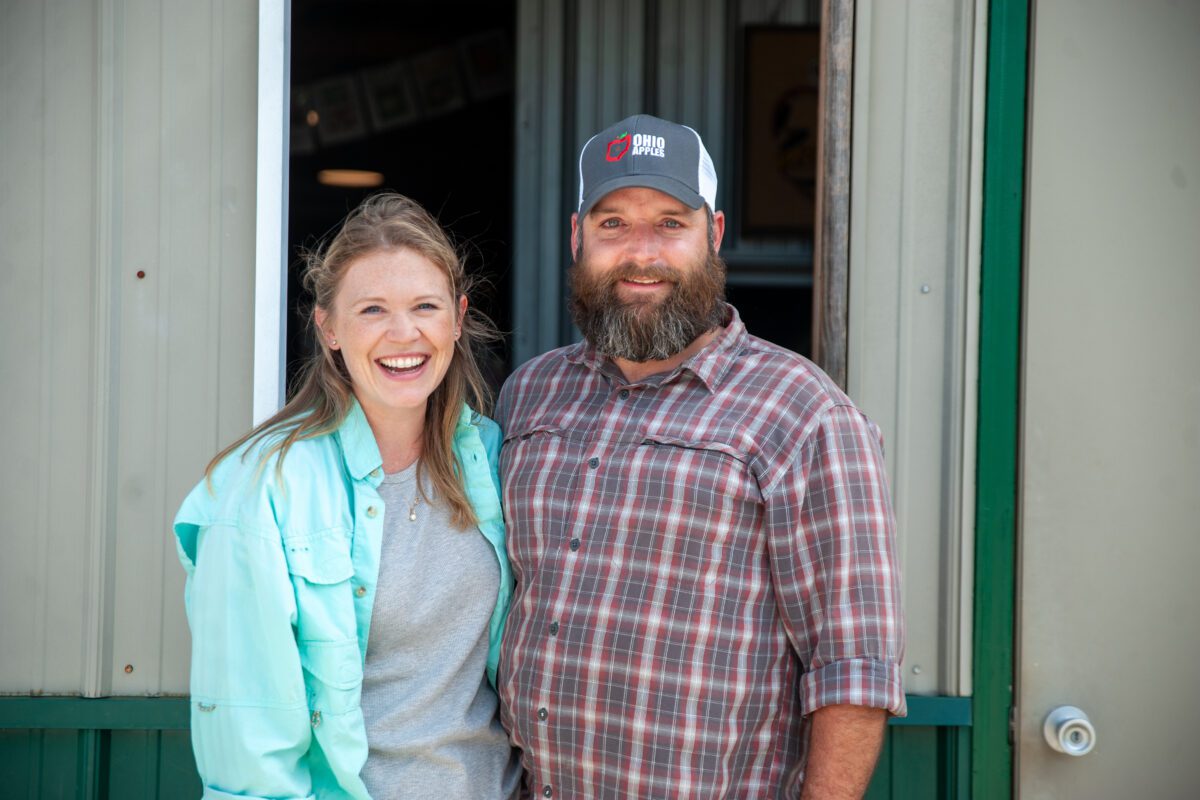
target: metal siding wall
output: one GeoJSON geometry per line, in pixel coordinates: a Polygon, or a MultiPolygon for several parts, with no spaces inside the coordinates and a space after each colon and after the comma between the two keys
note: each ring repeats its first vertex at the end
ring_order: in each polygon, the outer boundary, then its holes
{"type": "Polygon", "coordinates": [[[0,499],[5,509],[2,534],[12,556],[0,561],[0,615],[7,644],[0,656],[0,693],[178,694],[187,691],[188,633],[182,609],[182,579],[168,525],[178,504],[216,448],[248,427],[250,416],[253,267],[256,5],[219,0],[203,3],[98,0],[88,3],[4,4],[2,89],[6,107],[0,163],[0,195],[21,200],[0,204],[4,374],[32,376],[23,393],[6,392],[3,437],[21,457],[5,459],[0,499]]]}
{"type": "Polygon", "coordinates": [[[856,22],[849,334],[849,393],[884,431],[900,529],[908,635],[905,679],[907,691],[925,694],[967,694],[970,690],[970,570],[964,552],[973,536],[962,507],[964,488],[972,488],[972,465],[964,454],[973,435],[967,428],[974,388],[967,379],[976,355],[970,350],[973,302],[968,295],[977,265],[971,255],[973,202],[973,113],[982,93],[975,90],[975,19],[970,4],[944,1],[860,5],[856,22]]]}
{"type": "Polygon", "coordinates": [[[0,321],[0,368],[6,379],[0,407],[6,456],[0,460],[0,500],[4,553],[0,567],[0,692],[78,691],[84,679],[84,620],[88,605],[87,539],[94,535],[90,510],[91,469],[87,456],[94,429],[91,398],[94,392],[93,307],[96,256],[93,252],[95,85],[91,70],[95,61],[95,9],[63,2],[9,3],[4,5],[0,29],[0,94],[5,108],[0,117],[0,321]]]}

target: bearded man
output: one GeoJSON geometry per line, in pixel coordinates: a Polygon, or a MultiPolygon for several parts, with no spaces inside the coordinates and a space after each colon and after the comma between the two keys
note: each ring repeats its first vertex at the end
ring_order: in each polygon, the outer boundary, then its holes
{"type": "Polygon", "coordinates": [[[826,375],[805,358],[748,334],[735,309],[724,302],[723,212],[714,211],[717,177],[700,137],[690,128],[642,114],[622,121],[591,138],[581,151],[579,208],[572,218],[571,312],[586,341],[547,353],[523,365],[502,388],[497,415],[505,433],[501,464],[508,546],[518,584],[502,645],[500,676],[503,721],[523,754],[527,794],[550,798],[837,798],[862,796],[877,758],[887,716],[906,712],[899,671],[903,647],[893,517],[878,431],[826,375]]]}

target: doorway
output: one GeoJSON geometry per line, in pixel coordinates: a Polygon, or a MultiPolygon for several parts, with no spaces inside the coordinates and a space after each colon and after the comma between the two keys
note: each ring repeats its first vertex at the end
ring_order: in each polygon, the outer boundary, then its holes
{"type": "MultiPolygon", "coordinates": [[[[293,0],[291,27],[291,121],[288,209],[287,377],[289,385],[313,346],[308,320],[312,301],[301,288],[303,253],[334,233],[342,219],[369,194],[389,188],[416,200],[439,219],[466,255],[466,270],[481,281],[474,303],[506,332],[512,329],[511,307],[514,2],[473,3],[460,0],[413,0],[404,4],[379,0],[293,0]]],[[[493,351],[484,368],[496,386],[511,367],[511,349],[506,337],[493,351]]]]}

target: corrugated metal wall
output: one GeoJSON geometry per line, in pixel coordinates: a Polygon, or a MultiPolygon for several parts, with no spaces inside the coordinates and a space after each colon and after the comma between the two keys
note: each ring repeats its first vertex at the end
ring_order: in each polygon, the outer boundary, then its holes
{"type": "Polygon", "coordinates": [[[175,509],[211,454],[250,423],[254,239],[257,4],[226,0],[160,2],[156,0],[50,0],[34,3],[10,1],[0,4],[0,325],[0,372],[6,376],[0,418],[6,457],[0,460],[0,528],[5,552],[0,564],[0,694],[153,695],[187,691],[188,635],[182,608],[182,577],[168,528],[175,509]]]}
{"type": "Polygon", "coordinates": [[[856,17],[852,164],[848,392],[883,429],[901,537],[908,642],[905,669],[906,690],[921,694],[968,695],[971,691],[971,619],[974,522],[974,402],[976,393],[980,164],[982,143],[983,31],[987,6],[955,0],[923,0],[919,2],[860,3],[856,17]]]}

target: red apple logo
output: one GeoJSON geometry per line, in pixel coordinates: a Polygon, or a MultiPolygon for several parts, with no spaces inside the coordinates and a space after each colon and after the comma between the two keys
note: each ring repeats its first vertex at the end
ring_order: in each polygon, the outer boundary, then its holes
{"type": "Polygon", "coordinates": [[[628,152],[631,141],[630,133],[626,132],[608,143],[606,154],[606,160],[610,162],[618,161],[628,152]]]}

